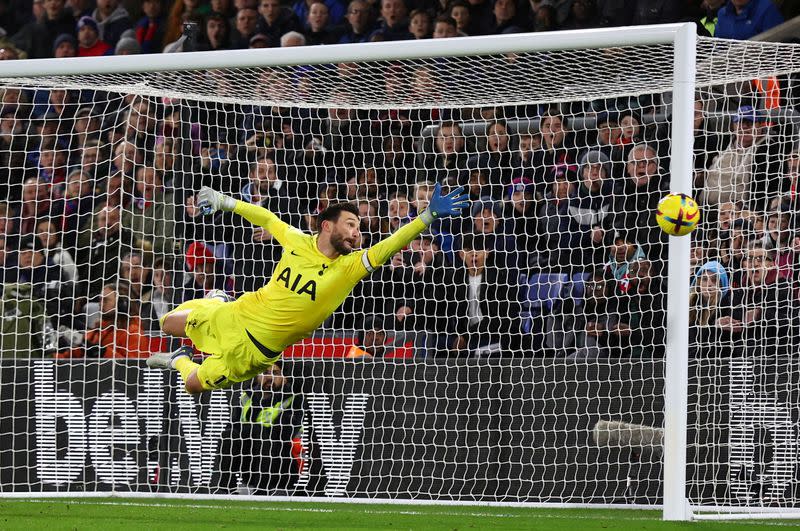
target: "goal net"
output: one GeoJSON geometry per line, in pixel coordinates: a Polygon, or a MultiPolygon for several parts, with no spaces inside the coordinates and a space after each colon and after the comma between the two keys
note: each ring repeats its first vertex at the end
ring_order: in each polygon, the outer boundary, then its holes
{"type": "Polygon", "coordinates": [[[664,416],[666,380],[667,310],[670,249],[677,248],[655,224],[656,204],[681,178],[670,171],[688,167],[703,221],[692,236],[689,307],[690,330],[685,493],[689,504],[714,516],[788,514],[798,505],[797,436],[797,238],[798,119],[800,52],[797,46],[697,39],[695,102],[673,102],[674,44],[646,44],[647,29],[592,47],[585,31],[563,35],[561,50],[550,50],[540,36],[467,39],[452,47],[411,43],[406,58],[380,57],[381,44],[364,45],[365,60],[357,60],[354,47],[331,46],[323,59],[313,50],[227,53],[219,57],[259,58],[248,66],[225,68],[209,53],[153,58],[172,67],[160,70],[125,58],[48,65],[0,78],[0,244],[3,326],[0,342],[0,494],[41,493],[95,494],[313,496],[363,499],[597,504],[658,506],[663,503],[664,416]],[[440,220],[363,282],[313,336],[287,349],[277,367],[254,380],[196,398],[182,392],[179,374],[148,370],[142,359],[182,344],[160,332],[159,319],[176,305],[220,289],[235,297],[263,286],[273,274],[290,296],[302,296],[307,280],[274,268],[283,252],[271,234],[231,214],[200,215],[193,199],[203,185],[269,209],[300,230],[315,232],[318,212],[344,199],[359,205],[363,249],[384,238],[426,208],[435,184],[466,187],[472,205],[459,217],[440,220]],[[693,152],[673,150],[675,116],[694,105],[693,152]]]}

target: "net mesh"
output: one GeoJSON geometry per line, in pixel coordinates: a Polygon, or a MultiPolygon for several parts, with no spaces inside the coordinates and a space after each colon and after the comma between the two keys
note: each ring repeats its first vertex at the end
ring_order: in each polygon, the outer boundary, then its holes
{"type": "MultiPolygon", "coordinates": [[[[667,237],[655,223],[656,204],[669,190],[673,48],[666,45],[469,57],[232,70],[1,79],[0,149],[3,279],[1,491],[115,490],[594,503],[660,503],[667,260],[667,237]],[[316,214],[332,202],[349,199],[360,207],[363,249],[384,238],[426,208],[435,183],[466,186],[473,204],[463,216],[439,221],[356,287],[351,297],[308,339],[286,350],[279,367],[256,379],[196,400],[180,392],[180,378],[129,360],[176,349],[182,342],[161,332],[158,320],[180,303],[220,290],[236,297],[265,285],[283,251],[271,234],[231,214],[199,216],[193,196],[204,185],[267,208],[301,231],[317,231],[316,214]]],[[[798,175],[797,82],[800,63],[797,46],[698,39],[693,178],[704,221],[694,234],[690,385],[688,491],[691,503],[706,506],[793,507],[796,503],[796,350],[795,188],[798,175]]]]}

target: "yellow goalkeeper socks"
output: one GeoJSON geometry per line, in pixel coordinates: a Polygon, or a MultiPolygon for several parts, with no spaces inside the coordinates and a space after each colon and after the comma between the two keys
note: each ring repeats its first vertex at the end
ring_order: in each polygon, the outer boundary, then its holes
{"type": "Polygon", "coordinates": [[[193,362],[189,357],[185,356],[180,356],[173,361],[174,368],[178,370],[183,378],[184,382],[188,381],[189,376],[191,375],[193,371],[199,367],[198,364],[193,362]]]}

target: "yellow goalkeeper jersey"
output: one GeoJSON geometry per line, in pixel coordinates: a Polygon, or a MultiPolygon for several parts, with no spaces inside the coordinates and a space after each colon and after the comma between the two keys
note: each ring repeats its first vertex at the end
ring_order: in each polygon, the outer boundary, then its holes
{"type": "Polygon", "coordinates": [[[273,213],[262,207],[238,201],[234,211],[252,223],[267,229],[283,248],[283,254],[268,283],[255,292],[248,292],[232,303],[232,309],[243,324],[250,339],[277,353],[301,339],[307,337],[329,316],[337,309],[359,281],[384,263],[421,233],[427,226],[419,217],[402,227],[392,235],[367,250],[360,250],[331,259],[320,252],[317,245],[317,235],[306,234],[282,221],[273,213]]]}

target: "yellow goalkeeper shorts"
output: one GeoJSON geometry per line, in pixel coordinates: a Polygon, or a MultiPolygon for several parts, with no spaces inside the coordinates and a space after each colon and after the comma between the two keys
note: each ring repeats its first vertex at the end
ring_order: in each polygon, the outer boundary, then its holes
{"type": "Polygon", "coordinates": [[[244,328],[234,314],[228,303],[215,299],[198,299],[184,302],[163,317],[172,313],[189,310],[184,332],[192,341],[197,349],[211,356],[204,359],[198,370],[198,377],[205,388],[210,390],[228,387],[233,384],[251,379],[263,372],[277,361],[278,356],[269,358],[260,352],[249,339],[244,328]]]}

